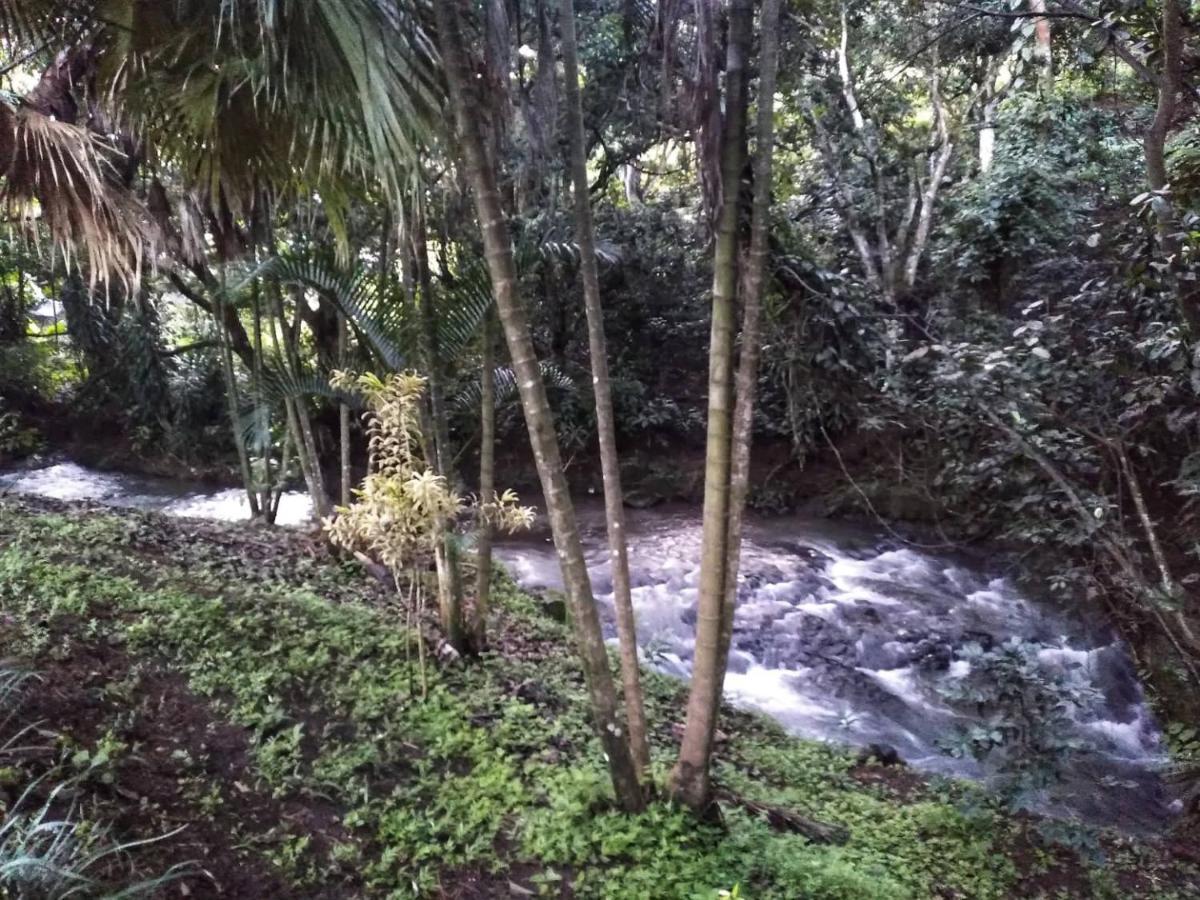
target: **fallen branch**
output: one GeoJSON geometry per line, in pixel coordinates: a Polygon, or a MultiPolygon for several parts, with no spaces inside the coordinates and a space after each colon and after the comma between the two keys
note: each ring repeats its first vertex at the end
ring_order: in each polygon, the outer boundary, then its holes
{"type": "Polygon", "coordinates": [[[804,836],[812,843],[825,844],[845,844],[850,838],[849,830],[843,826],[816,821],[788,808],[768,804],[732,794],[726,791],[720,791],[715,798],[716,802],[740,808],[766,821],[772,829],[804,836]]]}
{"type": "Polygon", "coordinates": [[[386,567],[381,564],[376,562],[360,551],[354,551],[354,557],[372,577],[391,588],[393,586],[393,582],[391,574],[386,567]]]}

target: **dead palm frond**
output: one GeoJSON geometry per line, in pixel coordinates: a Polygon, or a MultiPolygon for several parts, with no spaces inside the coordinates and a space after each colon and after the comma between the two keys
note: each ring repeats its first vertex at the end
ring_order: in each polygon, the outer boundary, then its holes
{"type": "Polygon", "coordinates": [[[74,255],[87,256],[93,279],[103,274],[129,283],[137,279],[155,233],[138,201],[117,183],[114,166],[120,152],[108,139],[84,127],[62,122],[31,109],[0,100],[0,202],[4,203],[9,222],[30,227],[40,219],[55,244],[69,260],[74,255]]]}

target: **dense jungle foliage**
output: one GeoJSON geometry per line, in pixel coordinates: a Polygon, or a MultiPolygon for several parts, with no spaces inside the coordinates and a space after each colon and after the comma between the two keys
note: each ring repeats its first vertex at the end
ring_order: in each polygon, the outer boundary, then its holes
{"type": "MultiPolygon", "coordinates": [[[[1194,839],[1200,786],[1200,4],[1184,0],[107,0],[0,0],[0,470],[65,456],[103,468],[240,486],[259,529],[224,529],[0,498],[0,893],[16,897],[103,896],[121,886],[161,896],[1053,897],[1200,896],[1194,839]],[[1151,840],[1047,830],[970,788],[883,769],[722,707],[744,515],[859,516],[930,546],[986,546],[1017,555],[1030,589],[1122,634],[1166,737],[1181,810],[1178,832],[1151,840]],[[702,505],[704,535],[691,688],[650,672],[637,639],[621,510],[671,502],[702,505]],[[491,560],[493,540],[533,523],[532,505],[546,513],[562,565],[567,626],[545,621],[491,560]],[[570,495],[605,498],[615,611],[600,620],[570,495]],[[310,535],[268,532],[286,490],[306,491],[315,513],[310,535]]],[[[972,696],[1049,771],[1067,764],[1051,730],[1072,700],[1017,647],[977,648],[972,696]]],[[[1004,741],[986,732],[958,750],[983,755],[1004,741]]]]}

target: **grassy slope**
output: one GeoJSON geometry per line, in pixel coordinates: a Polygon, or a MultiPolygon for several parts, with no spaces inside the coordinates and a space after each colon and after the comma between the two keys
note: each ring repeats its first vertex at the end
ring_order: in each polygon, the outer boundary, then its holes
{"type": "MultiPolygon", "coordinates": [[[[566,633],[509,584],[499,585],[495,652],[470,665],[430,670],[427,696],[421,699],[414,646],[392,597],[310,537],[0,499],[0,634],[5,652],[41,676],[11,729],[38,718],[57,733],[51,747],[21,755],[0,772],[0,799],[11,804],[21,784],[46,771],[81,776],[81,814],[114,823],[125,836],[150,836],[187,824],[185,832],[133,854],[130,865],[142,873],[190,858],[208,873],[188,882],[192,897],[494,897],[535,895],[628,898],[713,898],[736,885],[747,898],[995,898],[1017,896],[1200,897],[1200,874],[1159,846],[1106,838],[1107,868],[1082,867],[1068,851],[1041,848],[1028,825],[994,813],[971,789],[924,782],[906,772],[859,766],[843,752],[790,738],[763,718],[727,714],[716,770],[721,785],[744,797],[789,807],[850,830],[845,846],[819,848],[741,811],[726,809],[724,831],[700,824],[664,801],[633,818],[610,811],[602,758],[587,726],[584,689],[566,647],[566,633]]],[[[646,680],[659,776],[671,762],[682,702],[679,684],[653,675],[646,680]]]]}

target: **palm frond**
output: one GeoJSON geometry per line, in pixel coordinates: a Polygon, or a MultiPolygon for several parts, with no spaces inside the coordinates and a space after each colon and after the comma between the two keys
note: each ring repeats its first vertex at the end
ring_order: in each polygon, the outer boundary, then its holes
{"type": "Polygon", "coordinates": [[[436,54],[418,16],[417,0],[209,0],[190,4],[137,4],[128,58],[139,63],[132,78],[125,54],[119,52],[107,80],[140,130],[154,135],[158,146],[210,198],[222,197],[233,206],[249,200],[264,183],[285,191],[335,193],[347,179],[379,180],[397,203],[421,150],[435,131],[441,108],[441,85],[436,54]]]}
{"type": "MultiPolygon", "coordinates": [[[[581,250],[578,244],[572,241],[561,241],[547,240],[540,243],[536,249],[537,256],[543,261],[564,263],[576,267],[580,263],[581,250]]],[[[612,243],[601,241],[596,244],[596,259],[602,265],[617,266],[624,260],[619,247],[612,243]]]]}
{"type": "Polygon", "coordinates": [[[362,270],[346,271],[318,260],[288,256],[278,256],[268,260],[251,273],[247,281],[256,277],[274,277],[285,283],[295,284],[314,290],[334,304],[393,372],[403,370],[410,355],[407,351],[412,345],[400,305],[393,303],[378,290],[373,276],[362,270]]]}
{"type": "Polygon", "coordinates": [[[309,397],[321,397],[357,408],[363,408],[364,398],[360,393],[332,386],[327,378],[313,374],[293,376],[281,367],[264,368],[257,393],[259,399],[265,403],[276,404],[284,401],[309,397]]]}
{"type": "Polygon", "coordinates": [[[0,199],[7,207],[9,217],[31,228],[39,218],[68,261],[78,253],[87,258],[91,278],[117,279],[129,285],[139,280],[144,256],[153,243],[154,231],[137,199],[116,184],[114,165],[120,153],[107,138],[80,126],[56,120],[31,109],[0,100],[0,199]]]}
{"type": "MultiPolygon", "coordinates": [[[[489,275],[484,260],[473,257],[442,278],[442,294],[438,308],[439,348],[447,359],[457,357],[478,333],[487,314],[494,302],[489,275]]],[[[575,242],[546,240],[536,245],[521,244],[516,249],[518,268],[523,272],[543,262],[557,262],[577,267],[580,257],[580,249],[575,242]]],[[[597,247],[597,260],[605,265],[616,266],[624,260],[618,246],[602,241],[597,247]]]]}
{"type": "Polygon", "coordinates": [[[439,349],[444,359],[455,358],[461,354],[479,331],[494,302],[490,279],[486,266],[481,260],[476,259],[452,274],[444,275],[441,280],[441,289],[437,307],[437,318],[439,349]]]}
{"type": "MultiPolygon", "coordinates": [[[[198,0],[182,3],[119,0],[0,0],[0,40],[13,53],[67,51],[87,67],[81,78],[56,80],[58,98],[71,105],[82,84],[101,116],[148,145],[159,167],[176,172],[203,211],[230,221],[245,217],[263,195],[322,198],[345,250],[344,215],[350,193],[378,182],[396,204],[411,180],[419,152],[440,126],[442,86],[435,49],[422,23],[424,0],[198,0]]],[[[85,246],[97,272],[122,261],[129,231],[94,190],[77,199],[61,192],[43,203],[57,239],[64,248],[85,246]],[[74,201],[54,208],[55,197],[74,201]]],[[[54,135],[60,144],[73,135],[78,146],[57,173],[80,174],[91,143],[79,131],[54,135]]],[[[0,130],[6,132],[19,110],[10,104],[0,130]]],[[[96,180],[75,178],[79,193],[96,180]]],[[[10,195],[24,200],[20,178],[10,195]]]]}
{"type": "MultiPolygon", "coordinates": [[[[517,396],[517,381],[514,373],[510,367],[496,367],[493,372],[495,388],[495,399],[497,404],[506,402],[517,396]]],[[[572,393],[577,390],[577,385],[562,369],[550,362],[542,361],[539,365],[543,382],[549,387],[572,393]]],[[[482,387],[477,379],[465,385],[454,397],[453,404],[461,411],[468,411],[476,409],[482,401],[482,387]]]]}
{"type": "Polygon", "coordinates": [[[51,0],[0,0],[0,31],[12,56],[18,59],[24,57],[29,50],[43,48],[51,52],[67,39],[67,35],[76,27],[81,17],[72,15],[73,9],[84,4],[51,0]]]}

